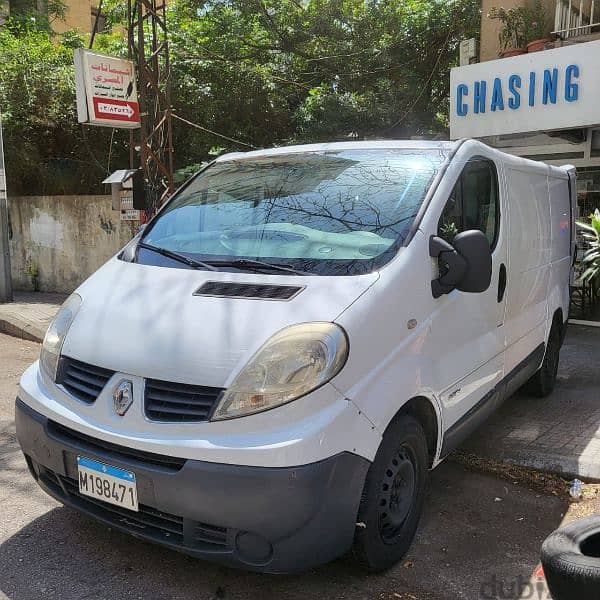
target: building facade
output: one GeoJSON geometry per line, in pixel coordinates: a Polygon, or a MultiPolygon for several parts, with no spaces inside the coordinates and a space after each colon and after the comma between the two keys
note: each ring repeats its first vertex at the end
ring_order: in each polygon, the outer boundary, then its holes
{"type": "Polygon", "coordinates": [[[65,21],[57,21],[53,23],[53,27],[58,33],[72,29],[77,29],[85,33],[90,33],[92,29],[95,16],[97,12],[97,0],[63,0],[67,9],[65,21]]]}
{"type": "Polygon", "coordinates": [[[600,0],[541,0],[547,19],[547,30],[540,51],[527,52],[525,47],[516,49],[516,56],[501,58],[502,48],[499,37],[503,24],[497,19],[490,18],[489,13],[495,5],[507,8],[534,7],[534,0],[482,0],[482,16],[478,55],[470,64],[451,70],[451,138],[474,137],[510,153],[555,164],[572,164],[578,168],[579,207],[583,217],[600,206],[600,0]]]}

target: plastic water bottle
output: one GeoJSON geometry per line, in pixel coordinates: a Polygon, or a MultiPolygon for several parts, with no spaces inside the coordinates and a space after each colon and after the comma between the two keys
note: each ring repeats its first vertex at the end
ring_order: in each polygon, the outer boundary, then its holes
{"type": "Polygon", "coordinates": [[[578,479],[574,479],[570,485],[569,492],[571,497],[576,500],[580,499],[582,495],[582,491],[583,483],[578,479]]]}

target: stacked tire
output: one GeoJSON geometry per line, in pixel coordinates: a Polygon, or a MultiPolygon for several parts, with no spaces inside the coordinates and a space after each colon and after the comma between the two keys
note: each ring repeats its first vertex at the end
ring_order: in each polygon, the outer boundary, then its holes
{"type": "Polygon", "coordinates": [[[600,516],[593,516],[575,521],[551,534],[543,543],[541,553],[541,559],[547,584],[554,600],[600,600],[600,516]]]}

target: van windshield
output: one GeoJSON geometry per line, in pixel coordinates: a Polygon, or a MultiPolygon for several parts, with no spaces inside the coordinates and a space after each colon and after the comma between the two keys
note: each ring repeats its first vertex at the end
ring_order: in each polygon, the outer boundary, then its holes
{"type": "Polygon", "coordinates": [[[168,266],[185,266],[164,256],[175,252],[195,261],[236,269],[235,264],[248,266],[252,260],[318,275],[354,275],[370,272],[391,260],[407,235],[418,212],[431,181],[447,156],[440,150],[381,150],[349,150],[330,152],[314,152],[236,159],[216,163],[198,175],[170,201],[144,235],[138,254],[138,262],[168,266]],[[156,249],[167,251],[159,255],[156,249]]]}

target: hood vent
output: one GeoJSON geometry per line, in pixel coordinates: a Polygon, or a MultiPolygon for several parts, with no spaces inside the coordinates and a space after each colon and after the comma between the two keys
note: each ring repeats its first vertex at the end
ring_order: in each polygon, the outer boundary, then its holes
{"type": "Polygon", "coordinates": [[[228,282],[208,281],[195,291],[193,295],[200,296],[239,298],[267,300],[278,300],[283,301],[291,299],[301,292],[304,288],[300,286],[240,283],[228,282]]]}

